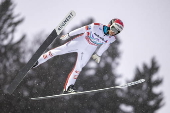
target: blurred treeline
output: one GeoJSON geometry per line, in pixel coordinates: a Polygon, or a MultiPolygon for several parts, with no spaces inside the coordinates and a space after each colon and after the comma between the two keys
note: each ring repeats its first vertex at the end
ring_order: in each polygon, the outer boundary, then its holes
{"type": "MultiPolygon", "coordinates": [[[[64,97],[53,99],[37,101],[33,101],[28,98],[35,97],[53,95],[62,93],[63,87],[68,74],[72,69],[74,65],[76,58],[76,53],[72,53],[60,56],[57,56],[43,64],[35,69],[30,70],[26,77],[24,79],[12,95],[8,95],[6,91],[7,88],[17,74],[20,69],[26,64],[28,60],[31,56],[45,39],[48,35],[41,35],[44,33],[39,33],[30,44],[26,36],[28,35],[24,34],[20,37],[15,37],[16,28],[25,20],[19,15],[15,15],[14,12],[15,5],[12,0],[2,0],[0,3],[0,113],[154,113],[158,110],[164,105],[163,100],[163,92],[159,90],[155,90],[162,84],[163,79],[157,76],[160,67],[154,56],[149,64],[142,64],[142,69],[136,68],[133,79],[126,82],[134,81],[142,78],[146,80],[146,82],[142,84],[136,85],[128,88],[122,89],[117,89],[86,95],[77,95],[70,97],[64,97]]],[[[120,41],[118,37],[118,40],[113,43],[109,48],[103,55],[100,64],[98,65],[91,59],[87,65],[83,69],[76,83],[75,87],[80,91],[96,89],[115,86],[121,84],[116,81],[120,76],[116,73],[116,69],[118,65],[118,59],[120,58],[121,54],[119,50],[120,41]]],[[[57,38],[47,49],[51,49],[63,44],[64,42],[57,38]]],[[[80,26],[74,26],[73,30],[82,26],[90,24],[94,22],[92,17],[91,19],[85,20],[80,26]]]]}

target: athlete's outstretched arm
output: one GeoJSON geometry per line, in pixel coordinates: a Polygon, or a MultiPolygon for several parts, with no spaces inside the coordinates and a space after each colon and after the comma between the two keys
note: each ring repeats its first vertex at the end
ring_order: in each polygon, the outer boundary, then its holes
{"type": "Polygon", "coordinates": [[[101,45],[97,52],[95,53],[99,56],[100,56],[109,48],[110,44],[111,43],[106,43],[102,45],[101,45]]]}
{"type": "Polygon", "coordinates": [[[98,63],[99,63],[101,58],[100,58],[103,53],[107,50],[110,45],[111,44],[105,43],[107,44],[104,44],[101,46],[100,47],[96,53],[97,54],[95,54],[91,57],[98,63]]]}
{"type": "Polygon", "coordinates": [[[72,36],[84,33],[86,30],[84,25],[83,27],[76,29],[68,33],[70,37],[71,36],[72,36]]]}
{"type": "Polygon", "coordinates": [[[70,32],[65,35],[62,35],[60,39],[65,40],[71,37],[71,36],[75,36],[76,35],[81,34],[89,30],[90,30],[89,27],[89,25],[85,26],[84,26],[80,28],[74,30],[70,32]]]}

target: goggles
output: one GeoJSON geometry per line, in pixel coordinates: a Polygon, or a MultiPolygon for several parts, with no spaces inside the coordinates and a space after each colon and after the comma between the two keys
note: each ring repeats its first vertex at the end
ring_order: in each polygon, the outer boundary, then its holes
{"type": "Polygon", "coordinates": [[[117,34],[121,31],[119,31],[115,28],[113,24],[110,26],[110,30],[114,32],[116,34],[117,34]]]}

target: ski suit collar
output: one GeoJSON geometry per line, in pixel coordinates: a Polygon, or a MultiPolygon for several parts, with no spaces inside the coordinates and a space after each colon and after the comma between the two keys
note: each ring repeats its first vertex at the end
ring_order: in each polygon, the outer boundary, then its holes
{"type": "Polygon", "coordinates": [[[108,34],[109,27],[105,26],[103,26],[103,31],[105,35],[109,35],[108,34]]]}

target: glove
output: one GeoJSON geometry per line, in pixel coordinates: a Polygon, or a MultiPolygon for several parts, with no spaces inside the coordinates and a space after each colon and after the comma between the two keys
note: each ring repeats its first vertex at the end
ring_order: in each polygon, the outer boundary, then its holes
{"type": "Polygon", "coordinates": [[[62,40],[66,40],[71,37],[69,35],[68,33],[65,35],[63,35],[59,38],[62,40]]]}
{"type": "Polygon", "coordinates": [[[98,63],[99,63],[101,58],[99,58],[101,57],[96,54],[95,54],[91,57],[98,63]]]}

